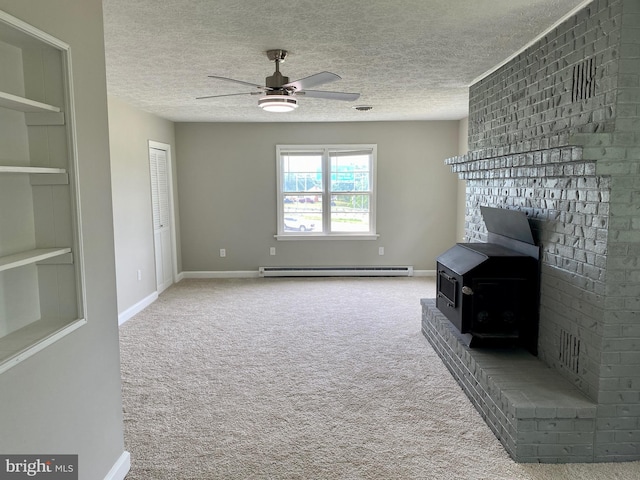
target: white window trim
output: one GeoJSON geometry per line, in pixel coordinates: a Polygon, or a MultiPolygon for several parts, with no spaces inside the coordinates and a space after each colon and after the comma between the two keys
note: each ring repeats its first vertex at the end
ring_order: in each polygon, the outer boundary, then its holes
{"type": "MultiPolygon", "coordinates": [[[[277,184],[277,234],[273,236],[279,241],[304,240],[377,240],[379,236],[376,229],[377,205],[376,201],[377,193],[377,144],[327,144],[319,145],[276,145],[277,184]],[[372,150],[371,173],[372,194],[370,196],[370,231],[350,233],[341,232],[333,233],[329,232],[291,233],[284,232],[284,201],[281,151],[292,150],[294,149],[303,150],[328,150],[335,149],[372,150]]],[[[327,186],[329,171],[323,164],[323,180],[327,186]]],[[[327,188],[325,195],[330,197],[330,193],[327,188]]]]}
{"type": "Polygon", "coordinates": [[[308,233],[304,234],[290,233],[292,234],[285,233],[273,235],[278,241],[302,240],[304,241],[309,240],[376,240],[379,238],[379,234],[363,233],[350,234],[338,233],[308,233]]]}

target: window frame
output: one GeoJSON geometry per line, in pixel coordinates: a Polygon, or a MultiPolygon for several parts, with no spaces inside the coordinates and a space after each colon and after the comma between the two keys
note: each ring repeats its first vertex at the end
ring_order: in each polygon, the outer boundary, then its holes
{"type": "Polygon", "coordinates": [[[280,145],[276,146],[277,186],[277,233],[274,237],[278,240],[376,240],[379,236],[376,229],[377,165],[377,144],[324,144],[302,145],[280,145]],[[340,190],[333,193],[331,189],[331,157],[329,153],[333,150],[371,150],[369,188],[368,192],[361,192],[368,195],[369,201],[369,231],[363,232],[331,232],[331,196],[341,194],[340,190]],[[297,232],[285,231],[284,224],[285,213],[284,208],[284,197],[292,192],[284,192],[284,175],[283,154],[288,151],[307,152],[315,152],[322,153],[321,167],[322,171],[322,221],[323,227],[322,232],[297,232]]]}

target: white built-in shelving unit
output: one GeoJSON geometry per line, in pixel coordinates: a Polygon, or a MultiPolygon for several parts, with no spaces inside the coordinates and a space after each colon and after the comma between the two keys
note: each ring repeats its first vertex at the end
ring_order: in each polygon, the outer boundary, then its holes
{"type": "Polygon", "coordinates": [[[85,324],[83,275],[77,192],[76,156],[69,46],[59,40],[5,13],[0,11],[0,136],[0,374],[28,358],[85,324]]]}

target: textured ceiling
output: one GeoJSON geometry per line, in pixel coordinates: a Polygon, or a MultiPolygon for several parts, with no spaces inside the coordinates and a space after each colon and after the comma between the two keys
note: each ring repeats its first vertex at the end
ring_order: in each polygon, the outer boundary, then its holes
{"type": "Polygon", "coordinates": [[[247,122],[369,121],[459,119],[468,114],[468,86],[477,78],[516,52],[586,0],[269,0],[103,0],[108,88],[109,94],[143,110],[174,121],[247,122]],[[301,97],[297,111],[283,114],[262,112],[257,105],[258,96],[244,95],[196,101],[197,96],[250,92],[253,88],[206,77],[215,74],[261,85],[275,70],[264,52],[269,49],[284,49],[290,52],[280,71],[293,81],[325,70],[341,75],[342,80],[313,89],[362,93],[356,103],[301,97]],[[369,105],[374,108],[366,113],[353,110],[354,105],[369,105]]]}

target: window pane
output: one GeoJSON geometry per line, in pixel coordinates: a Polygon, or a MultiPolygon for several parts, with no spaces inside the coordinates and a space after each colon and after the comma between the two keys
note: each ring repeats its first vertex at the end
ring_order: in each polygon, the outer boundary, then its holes
{"type": "Polygon", "coordinates": [[[342,235],[375,233],[375,189],[376,145],[279,145],[276,147],[278,160],[278,196],[279,200],[278,213],[278,235],[305,235],[309,236],[338,234],[336,239],[342,235]]]}
{"type": "Polygon", "coordinates": [[[322,191],[322,153],[316,153],[303,154],[299,153],[282,153],[282,159],[283,191],[288,192],[295,192],[322,191]]]}
{"type": "Polygon", "coordinates": [[[359,152],[356,154],[349,154],[342,152],[331,152],[331,190],[334,192],[362,192],[370,190],[370,155],[359,152]]]}
{"type": "Polygon", "coordinates": [[[283,209],[284,214],[283,224],[284,232],[323,232],[322,223],[322,195],[285,195],[283,209]]]}
{"type": "Polygon", "coordinates": [[[368,232],[370,229],[370,222],[369,195],[354,194],[348,195],[339,195],[332,195],[331,208],[331,232],[368,232]]]}

